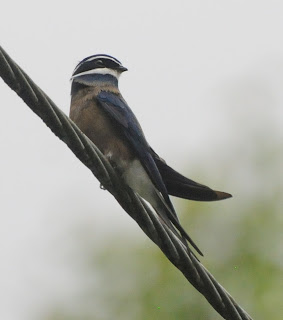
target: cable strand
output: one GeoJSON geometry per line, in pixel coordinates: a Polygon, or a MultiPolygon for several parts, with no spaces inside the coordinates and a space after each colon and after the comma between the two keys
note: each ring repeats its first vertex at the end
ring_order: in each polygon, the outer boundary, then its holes
{"type": "Polygon", "coordinates": [[[146,202],[133,192],[117,175],[115,171],[109,162],[91,140],[86,137],[81,131],[27,75],[9,56],[0,46],[0,75],[9,87],[16,92],[31,109],[39,116],[58,138],[62,140],[71,150],[82,163],[90,169],[96,178],[100,181],[101,185],[110,192],[124,209],[138,224],[145,233],[163,252],[173,265],[181,271],[189,282],[203,295],[212,306],[224,319],[231,320],[253,320],[235,301],[231,296],[215,279],[194,255],[191,251],[188,251],[167,225],[162,222],[153,211],[146,202]]]}

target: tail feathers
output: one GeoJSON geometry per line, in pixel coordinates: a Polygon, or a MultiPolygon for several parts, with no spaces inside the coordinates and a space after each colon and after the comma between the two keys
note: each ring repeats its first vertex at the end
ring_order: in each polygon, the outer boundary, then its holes
{"type": "Polygon", "coordinates": [[[189,242],[196,251],[202,256],[204,255],[191,238],[183,228],[180,223],[176,214],[174,210],[174,213],[168,206],[160,193],[156,190],[156,199],[155,204],[151,203],[153,206],[156,212],[163,221],[170,229],[179,239],[186,247],[189,251],[188,243],[186,242],[189,242]],[[179,230],[180,234],[178,232],[179,230]]]}
{"type": "Polygon", "coordinates": [[[217,196],[218,197],[214,200],[220,200],[227,199],[232,197],[232,195],[228,193],[220,191],[214,191],[214,192],[217,196]]]}
{"type": "Polygon", "coordinates": [[[232,197],[232,195],[228,193],[220,191],[216,191],[206,186],[187,178],[176,171],[159,158],[155,157],[154,159],[156,163],[161,175],[168,192],[170,195],[186,199],[200,201],[214,201],[226,199],[232,197]]]}

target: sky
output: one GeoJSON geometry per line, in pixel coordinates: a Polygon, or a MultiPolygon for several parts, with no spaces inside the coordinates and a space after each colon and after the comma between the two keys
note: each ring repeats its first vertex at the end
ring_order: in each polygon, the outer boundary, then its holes
{"type": "MultiPolygon", "coordinates": [[[[70,101],[70,76],[77,63],[88,55],[105,52],[119,59],[128,69],[120,78],[120,90],[141,123],[148,141],[159,154],[176,169],[190,172],[190,167],[202,168],[198,178],[203,182],[227,191],[217,164],[229,163],[231,155],[237,151],[247,153],[256,146],[253,139],[256,132],[267,132],[275,142],[281,139],[283,91],[283,44],[282,40],[283,20],[283,5],[281,1],[246,0],[242,1],[217,0],[213,1],[118,1],[53,1],[43,2],[27,0],[5,3],[5,13],[0,20],[1,46],[51,98],[68,115],[70,101]]],[[[0,81],[2,116],[0,131],[1,154],[0,161],[0,284],[0,318],[8,320],[36,319],[37,313],[53,302],[73,294],[77,289],[76,266],[69,265],[75,244],[72,234],[88,228],[96,236],[98,245],[103,243],[106,234],[112,230],[130,233],[135,239],[144,237],[135,224],[122,210],[111,195],[99,188],[99,183],[71,152],[4,83],[0,81]],[[113,221],[110,231],[105,226],[113,221]]],[[[238,184],[243,175],[243,168],[233,175],[238,184]]]]}

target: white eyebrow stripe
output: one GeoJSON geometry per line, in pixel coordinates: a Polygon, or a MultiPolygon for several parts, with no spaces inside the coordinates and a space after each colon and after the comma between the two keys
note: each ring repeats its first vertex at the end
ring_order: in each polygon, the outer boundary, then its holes
{"type": "Polygon", "coordinates": [[[120,74],[117,70],[115,70],[107,68],[96,68],[98,69],[93,69],[86,71],[82,72],[71,77],[71,81],[72,80],[77,77],[84,75],[95,74],[100,74],[104,75],[108,74],[114,76],[118,81],[120,74]]]}
{"type": "Polygon", "coordinates": [[[116,63],[120,65],[121,67],[122,65],[119,61],[114,58],[111,58],[106,56],[100,55],[101,56],[97,56],[91,57],[88,59],[78,64],[76,68],[74,69],[73,74],[77,71],[80,66],[86,62],[89,62],[96,59],[107,59],[111,60],[116,63]]]}
{"type": "Polygon", "coordinates": [[[88,62],[96,59],[106,59],[111,60],[116,63],[120,65],[122,64],[117,60],[114,58],[102,55],[100,56],[95,56],[91,57],[84,61],[84,62],[88,62]]]}

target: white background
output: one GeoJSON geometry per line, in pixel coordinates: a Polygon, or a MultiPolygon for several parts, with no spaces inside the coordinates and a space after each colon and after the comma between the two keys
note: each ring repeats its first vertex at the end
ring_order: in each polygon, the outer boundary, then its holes
{"type": "MultiPolygon", "coordinates": [[[[241,165],[231,175],[228,186],[222,181],[220,164],[230,167],[231,155],[239,154],[239,162],[243,163],[250,150],[261,146],[254,144],[254,135],[264,131],[263,139],[280,141],[280,127],[282,123],[283,83],[282,79],[283,69],[283,7],[281,1],[246,0],[242,1],[180,1],[52,1],[44,2],[27,0],[5,2],[0,21],[1,44],[8,53],[54,101],[68,115],[70,96],[70,76],[77,63],[86,56],[98,53],[106,53],[118,58],[129,70],[120,78],[120,90],[141,123],[148,140],[155,150],[174,167],[189,174],[191,165],[201,169],[199,177],[191,177],[202,182],[236,194],[238,198],[221,206],[223,211],[235,206],[247,190],[248,171],[241,165]]],[[[76,253],[76,242],[81,232],[90,232],[99,246],[114,229],[132,233],[132,238],[144,236],[108,193],[101,190],[96,179],[30,110],[4,83],[0,81],[1,124],[0,131],[0,318],[7,320],[24,320],[37,319],[37,315],[55,301],[66,301],[80,289],[76,273],[80,263],[72,258],[76,253]]]]}

